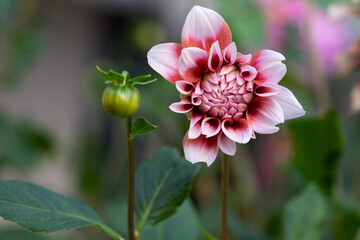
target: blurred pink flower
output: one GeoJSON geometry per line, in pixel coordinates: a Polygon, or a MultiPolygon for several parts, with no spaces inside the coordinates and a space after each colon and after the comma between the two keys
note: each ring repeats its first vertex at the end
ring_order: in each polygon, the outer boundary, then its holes
{"type": "Polygon", "coordinates": [[[185,158],[192,163],[205,162],[209,166],[215,161],[219,147],[225,154],[234,155],[236,151],[236,143],[247,143],[251,138],[255,138],[255,133],[268,134],[275,133],[279,129],[276,125],[287,119],[295,118],[304,115],[304,110],[290,90],[277,84],[286,73],[286,66],[281,62],[286,59],[282,54],[269,50],[263,50],[253,54],[243,55],[237,52],[236,46],[232,39],[231,32],[228,25],[220,15],[212,10],[198,6],[194,6],[186,18],[182,33],[182,44],[166,43],[154,46],[148,53],[148,62],[150,66],[167,80],[175,84],[177,89],[181,94],[182,101],[169,105],[171,110],[178,113],[191,114],[190,127],[184,138],[183,143],[185,158]]]}
{"type": "Polygon", "coordinates": [[[295,27],[299,32],[302,43],[309,51],[314,51],[313,56],[317,56],[316,60],[320,62],[320,67],[325,71],[330,71],[334,69],[335,61],[334,62],[336,56],[345,50],[349,42],[350,36],[348,28],[349,26],[345,22],[333,19],[326,15],[324,11],[310,4],[305,0],[258,0],[264,14],[265,20],[265,27],[267,42],[267,47],[269,47],[280,51],[287,36],[286,28],[290,26],[295,27]]]}

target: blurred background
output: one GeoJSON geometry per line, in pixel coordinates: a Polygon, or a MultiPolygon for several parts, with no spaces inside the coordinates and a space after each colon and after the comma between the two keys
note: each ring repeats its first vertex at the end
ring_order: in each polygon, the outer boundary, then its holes
{"type": "MultiPolygon", "coordinates": [[[[360,45],[360,2],[356,0],[333,1],[329,0],[216,0],[209,1],[170,0],[0,0],[0,179],[15,179],[33,182],[65,195],[85,201],[97,210],[104,219],[125,235],[126,229],[127,166],[124,122],[105,113],[101,105],[101,94],[106,85],[94,66],[99,65],[102,69],[127,70],[132,77],[150,73],[158,78],[157,83],[139,87],[142,101],[138,115],[144,116],[159,128],[153,132],[135,139],[136,167],[165,145],[177,147],[182,155],[182,139],[190,123],[184,115],[171,112],[168,106],[180,98],[174,86],[155,73],[147,64],[146,53],[153,45],[164,42],[180,42],[181,30],[187,14],[194,4],[214,9],[221,14],[229,25],[239,52],[246,54],[267,48],[282,52],[286,56],[287,73],[281,84],[291,89],[307,113],[303,118],[285,122],[278,133],[271,135],[257,135],[257,139],[245,145],[238,145],[237,154],[231,160],[230,220],[229,224],[231,239],[253,240],[286,239],[292,230],[286,224],[300,217],[312,230],[307,239],[360,239],[360,45]]],[[[221,162],[219,158],[209,169],[204,165],[194,183],[192,195],[174,216],[157,227],[146,231],[142,239],[204,239],[199,229],[203,229],[219,237],[220,168],[221,162]],[[171,230],[171,238],[163,232],[171,230]]],[[[108,239],[99,232],[88,228],[52,234],[34,234],[0,218],[0,239],[108,239]]]]}

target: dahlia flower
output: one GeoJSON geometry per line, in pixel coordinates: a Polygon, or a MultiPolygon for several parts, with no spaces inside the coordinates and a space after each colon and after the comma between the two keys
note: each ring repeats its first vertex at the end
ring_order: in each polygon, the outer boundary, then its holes
{"type": "Polygon", "coordinates": [[[190,126],[183,140],[184,155],[187,160],[193,163],[204,162],[209,166],[214,162],[218,152],[218,147],[225,154],[234,155],[236,151],[236,143],[246,144],[251,138],[255,138],[255,133],[270,134],[278,131],[277,124],[282,123],[287,119],[295,118],[304,115],[304,110],[290,90],[277,84],[285,76],[286,68],[282,61],[286,59],[282,54],[269,50],[261,50],[253,55],[249,54],[244,55],[237,52],[237,48],[232,39],[230,28],[221,16],[215,11],[199,6],[194,6],[186,17],[182,32],[182,44],[172,43],[165,43],[157,45],[151,48],[147,55],[149,65],[168,81],[174,84],[181,95],[181,101],[169,105],[172,111],[186,114],[190,120],[190,126]]]}

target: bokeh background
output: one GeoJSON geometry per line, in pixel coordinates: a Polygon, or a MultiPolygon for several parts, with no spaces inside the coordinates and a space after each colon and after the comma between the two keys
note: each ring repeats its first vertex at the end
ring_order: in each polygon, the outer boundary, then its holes
{"type": "MultiPolygon", "coordinates": [[[[172,0],[0,0],[0,179],[15,179],[33,182],[68,196],[85,201],[97,210],[103,218],[122,233],[126,235],[126,203],[127,169],[124,121],[107,115],[101,107],[101,95],[105,86],[95,67],[99,65],[102,69],[127,70],[132,77],[151,73],[159,79],[156,83],[139,87],[143,99],[137,116],[143,116],[159,127],[156,131],[135,139],[136,167],[142,163],[163,146],[176,146],[182,155],[182,138],[189,124],[185,116],[171,112],[167,106],[180,99],[175,87],[153,71],[147,64],[146,53],[153,45],[164,42],[179,42],[183,23],[192,5],[201,5],[218,11],[230,26],[238,51],[247,54],[266,48],[282,52],[286,56],[287,73],[281,84],[291,89],[306,111],[305,117],[285,122],[278,133],[271,135],[259,135],[247,145],[237,145],[237,153],[231,160],[229,224],[231,239],[254,240],[290,239],[291,226],[296,220],[304,222],[312,234],[303,239],[328,239],[341,240],[360,239],[360,41],[360,1],[304,0],[216,0],[209,1],[172,0]]],[[[215,236],[219,236],[220,158],[210,167],[203,166],[194,183],[192,195],[173,217],[156,228],[147,230],[142,239],[191,240],[204,239],[199,229],[204,228],[215,236]]],[[[50,239],[108,239],[99,232],[88,228],[52,234],[34,234],[0,218],[0,239],[50,239]]]]}

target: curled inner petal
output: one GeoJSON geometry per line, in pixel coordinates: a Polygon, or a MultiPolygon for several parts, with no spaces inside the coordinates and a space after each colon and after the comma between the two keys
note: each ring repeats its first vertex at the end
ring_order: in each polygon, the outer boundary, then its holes
{"type": "Polygon", "coordinates": [[[230,139],[236,142],[241,143],[246,143],[251,139],[252,133],[252,129],[245,119],[239,119],[235,120],[227,119],[223,121],[222,125],[222,129],[225,135],[230,139]]]}
{"type": "Polygon", "coordinates": [[[177,90],[181,93],[185,95],[190,94],[194,89],[194,85],[192,83],[185,81],[177,81],[175,85],[176,85],[177,90]]]}
{"type": "Polygon", "coordinates": [[[202,121],[205,116],[205,114],[203,114],[197,111],[193,111],[190,123],[190,127],[188,133],[188,137],[189,139],[193,139],[197,138],[201,135],[202,129],[202,121]]]}
{"type": "Polygon", "coordinates": [[[193,108],[190,97],[188,97],[182,100],[182,101],[171,104],[169,107],[173,112],[182,113],[186,113],[190,112],[193,108]]]}
{"type": "Polygon", "coordinates": [[[209,117],[205,119],[204,119],[202,123],[202,134],[206,135],[207,137],[211,137],[216,135],[217,134],[218,134],[221,129],[221,121],[217,118],[213,117],[209,117]]]}
{"type": "Polygon", "coordinates": [[[208,66],[211,71],[215,72],[221,67],[223,63],[223,59],[220,47],[218,41],[217,41],[213,43],[210,49],[210,52],[208,62],[208,66]]]}
{"type": "Polygon", "coordinates": [[[225,64],[227,65],[231,65],[235,62],[237,54],[237,50],[236,46],[234,42],[233,42],[230,44],[224,49],[223,54],[223,59],[225,64]]]}

